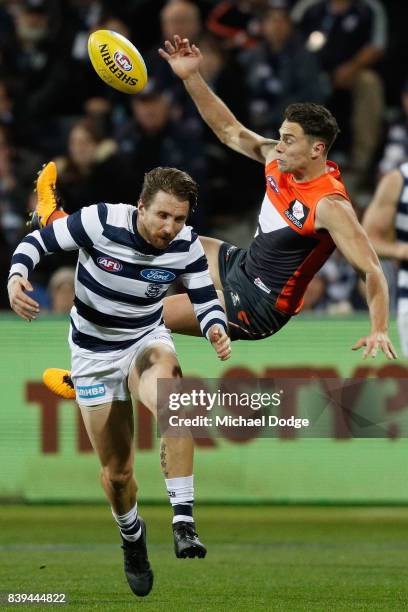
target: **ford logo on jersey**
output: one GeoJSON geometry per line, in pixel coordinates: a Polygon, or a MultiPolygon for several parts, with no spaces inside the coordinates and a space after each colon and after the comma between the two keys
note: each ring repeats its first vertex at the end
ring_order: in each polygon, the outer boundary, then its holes
{"type": "Polygon", "coordinates": [[[123,267],[121,263],[109,257],[101,256],[97,258],[97,262],[99,266],[100,267],[107,271],[112,272],[117,272],[121,271],[123,267]]]}
{"type": "Polygon", "coordinates": [[[176,277],[176,275],[170,271],[157,269],[143,269],[141,272],[141,276],[145,279],[152,283],[169,283],[173,281],[176,277]]]}

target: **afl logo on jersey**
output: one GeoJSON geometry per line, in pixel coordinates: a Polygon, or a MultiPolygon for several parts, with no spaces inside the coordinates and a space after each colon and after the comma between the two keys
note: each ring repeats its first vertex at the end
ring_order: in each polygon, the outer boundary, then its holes
{"type": "Polygon", "coordinates": [[[109,272],[119,272],[121,271],[123,267],[121,263],[109,257],[102,256],[97,258],[97,263],[99,267],[109,272]]]}
{"type": "Polygon", "coordinates": [[[170,283],[176,278],[175,274],[167,270],[155,269],[143,269],[140,273],[143,278],[151,283],[170,283]]]}
{"type": "Polygon", "coordinates": [[[279,193],[279,191],[277,183],[274,177],[273,177],[269,175],[267,177],[267,181],[272,190],[276,192],[277,193],[279,193]]]}

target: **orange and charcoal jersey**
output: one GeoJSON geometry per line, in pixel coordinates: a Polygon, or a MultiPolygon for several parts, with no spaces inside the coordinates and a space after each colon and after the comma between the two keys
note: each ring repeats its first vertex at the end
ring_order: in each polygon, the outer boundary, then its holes
{"type": "Polygon", "coordinates": [[[245,272],[255,285],[262,290],[277,310],[288,315],[295,315],[302,309],[304,293],[310,281],[335,249],[335,245],[329,233],[325,230],[315,231],[315,219],[317,203],[323,198],[330,195],[339,195],[348,200],[349,196],[342,182],[337,164],[327,161],[327,172],[319,177],[307,182],[296,182],[292,174],[281,172],[275,159],[265,167],[266,191],[259,217],[257,231],[248,251],[245,263],[245,272]]]}

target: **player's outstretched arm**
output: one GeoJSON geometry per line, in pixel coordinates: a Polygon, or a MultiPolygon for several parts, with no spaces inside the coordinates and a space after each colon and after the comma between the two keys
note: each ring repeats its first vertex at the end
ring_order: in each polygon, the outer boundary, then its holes
{"type": "Polygon", "coordinates": [[[344,256],[362,276],[366,283],[366,291],[371,323],[371,331],[369,335],[360,339],[352,348],[356,350],[365,346],[363,357],[375,357],[379,349],[390,359],[395,359],[397,356],[388,334],[389,303],[388,286],[377,256],[363,228],[360,224],[350,203],[340,196],[329,196],[321,200],[317,205],[315,228],[327,230],[344,256]]]}
{"type": "Polygon", "coordinates": [[[39,311],[39,305],[27,295],[26,291],[33,290],[28,278],[31,273],[44,255],[65,251],[71,251],[94,244],[103,231],[99,218],[99,210],[104,208],[105,204],[99,204],[82,209],[68,217],[61,218],[44,228],[32,232],[23,238],[12,255],[11,265],[8,278],[8,289],[11,308],[25,320],[30,321],[35,318],[39,311]]]}
{"type": "Polygon", "coordinates": [[[363,226],[378,255],[385,258],[392,258],[398,260],[408,260],[408,244],[394,240],[395,218],[398,202],[403,184],[403,178],[400,170],[393,170],[385,175],[381,180],[378,185],[372,200],[366,211],[363,221],[363,226]]]}
{"type": "Polygon", "coordinates": [[[222,142],[234,150],[264,164],[272,161],[275,157],[275,148],[277,141],[265,138],[244,127],[235,117],[224,103],[209,87],[199,72],[202,56],[198,47],[190,44],[188,39],[182,39],[176,35],[173,41],[165,41],[165,50],[159,49],[160,56],[167,61],[176,75],[183,80],[185,87],[192,98],[204,120],[222,142]]]}
{"type": "Polygon", "coordinates": [[[54,228],[48,227],[34,231],[23,238],[12,255],[11,265],[7,284],[10,305],[14,312],[25,320],[30,321],[36,318],[39,312],[39,304],[26,294],[34,289],[27,278],[45,254],[55,253],[62,250],[78,250],[78,245],[74,240],[66,227],[66,219],[60,219],[55,223],[59,225],[56,235],[54,228]]]}

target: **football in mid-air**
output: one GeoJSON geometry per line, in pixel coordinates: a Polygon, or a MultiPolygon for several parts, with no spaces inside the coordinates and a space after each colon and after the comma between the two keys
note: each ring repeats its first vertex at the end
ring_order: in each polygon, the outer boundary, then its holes
{"type": "Polygon", "coordinates": [[[142,90],[147,82],[147,71],[143,58],[135,46],[122,35],[110,30],[97,30],[90,35],[88,41],[88,51],[93,67],[102,80],[110,86],[124,93],[133,94],[142,90]]]}

